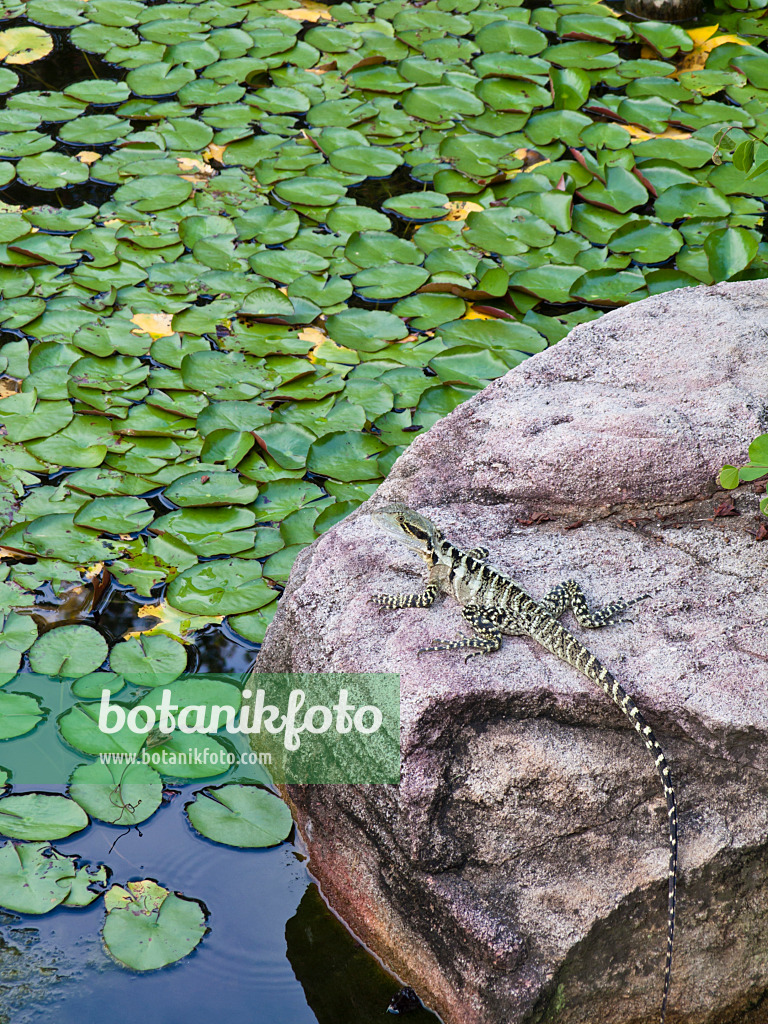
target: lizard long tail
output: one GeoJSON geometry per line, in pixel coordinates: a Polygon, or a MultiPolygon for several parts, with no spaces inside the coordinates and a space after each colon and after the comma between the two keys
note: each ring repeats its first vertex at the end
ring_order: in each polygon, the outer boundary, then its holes
{"type": "Polygon", "coordinates": [[[663,786],[667,806],[669,838],[668,912],[666,966],[660,1021],[664,1024],[670,982],[674,934],[677,864],[677,818],[676,801],[670,769],[665,755],[652,730],[631,698],[606,668],[593,658],[588,671],[583,670],[587,676],[600,685],[627,717],[642,739],[652,756],[663,786]]]}

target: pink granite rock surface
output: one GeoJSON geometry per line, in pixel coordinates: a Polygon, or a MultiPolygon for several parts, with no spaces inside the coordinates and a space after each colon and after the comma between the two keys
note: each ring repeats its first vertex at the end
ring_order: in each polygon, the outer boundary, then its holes
{"type": "Polygon", "coordinates": [[[423,587],[423,563],[372,523],[370,509],[398,499],[431,517],[456,544],[490,548],[490,560],[537,598],[562,579],[577,577],[593,603],[651,593],[625,624],[587,633],[564,619],[615,674],[648,717],[673,767],[680,812],[680,876],[676,949],[668,1016],[669,1024],[746,1024],[764,1020],[768,986],[768,546],[754,541],[758,498],[748,486],[735,494],[740,516],[713,516],[725,496],[714,480],[723,463],[742,464],[751,439],[768,429],[768,282],[746,282],[665,293],[602,317],[499,379],[413,442],[374,497],[300,555],[258,660],[261,671],[392,671],[401,673],[403,771],[400,787],[290,787],[290,798],[325,895],[354,931],[450,1024],[516,1024],[523,1021],[635,1024],[658,1019],[664,965],[667,861],[666,812],[660,785],[644,746],[601,690],[528,639],[506,638],[501,652],[466,663],[454,652],[415,657],[427,641],[468,631],[452,598],[431,608],[387,611],[368,604],[371,592],[413,592],[423,587]]]}

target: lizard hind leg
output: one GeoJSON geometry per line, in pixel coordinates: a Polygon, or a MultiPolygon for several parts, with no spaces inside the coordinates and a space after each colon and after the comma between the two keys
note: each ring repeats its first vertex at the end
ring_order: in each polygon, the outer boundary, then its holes
{"type": "Polygon", "coordinates": [[[621,621],[618,616],[633,605],[650,596],[646,594],[628,601],[620,599],[595,610],[590,609],[582,588],[575,580],[566,580],[547,593],[539,603],[553,617],[558,618],[570,608],[578,622],[583,628],[598,628],[608,625],[614,625],[621,621]]]}
{"type": "Polygon", "coordinates": [[[465,658],[465,662],[476,655],[493,653],[501,647],[502,635],[499,627],[487,611],[480,608],[476,605],[471,604],[462,608],[462,615],[471,624],[476,635],[472,637],[463,637],[453,640],[436,640],[427,647],[419,650],[418,654],[449,650],[469,650],[465,658]]]}

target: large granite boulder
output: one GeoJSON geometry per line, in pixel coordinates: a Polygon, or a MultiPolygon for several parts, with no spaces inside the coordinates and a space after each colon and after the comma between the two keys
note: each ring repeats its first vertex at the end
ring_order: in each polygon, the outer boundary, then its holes
{"type": "Polygon", "coordinates": [[[528,639],[506,638],[501,652],[466,663],[454,652],[415,656],[428,641],[468,631],[452,598],[431,608],[388,611],[367,603],[370,593],[419,590],[424,580],[423,562],[373,525],[370,510],[396,499],[425,513],[462,547],[487,546],[495,563],[537,597],[564,578],[577,577],[593,603],[651,593],[626,623],[587,633],[574,629],[636,699],[666,751],[676,780],[680,818],[678,924],[668,1022],[705,1024],[764,1021],[768,987],[768,548],[755,541],[758,496],[746,485],[735,494],[737,515],[725,515],[715,478],[722,464],[744,462],[749,441],[768,428],[768,282],[746,282],[660,294],[576,329],[555,347],[521,364],[414,441],[372,500],[301,553],[259,658],[261,671],[399,671],[402,684],[402,781],[399,787],[292,786],[289,794],[318,879],[333,909],[449,1024],[512,1024],[522,1020],[625,1024],[657,1020],[664,969],[667,861],[666,810],[658,778],[639,738],[601,690],[528,639]]]}

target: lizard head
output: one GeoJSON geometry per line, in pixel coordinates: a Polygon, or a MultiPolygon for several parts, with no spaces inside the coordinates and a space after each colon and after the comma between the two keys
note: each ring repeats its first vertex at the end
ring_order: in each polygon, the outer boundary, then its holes
{"type": "Polygon", "coordinates": [[[429,552],[442,537],[442,533],[430,520],[400,503],[395,503],[374,511],[372,516],[379,526],[395,536],[410,548],[421,553],[429,552]]]}

